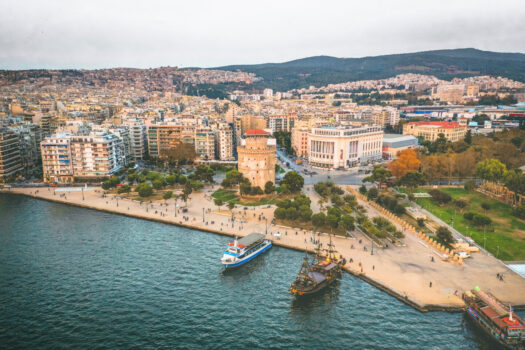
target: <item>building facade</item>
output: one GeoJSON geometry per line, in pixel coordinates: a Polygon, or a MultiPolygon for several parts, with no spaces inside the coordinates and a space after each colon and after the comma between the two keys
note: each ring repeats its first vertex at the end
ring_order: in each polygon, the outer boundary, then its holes
{"type": "Polygon", "coordinates": [[[182,125],[170,124],[155,124],[149,126],[147,131],[148,141],[148,151],[150,157],[159,157],[163,150],[173,149],[177,147],[182,141],[182,133],[183,129],[182,125]]]}
{"type": "Polygon", "coordinates": [[[215,134],[216,136],[216,156],[218,160],[229,161],[235,160],[234,153],[234,133],[232,127],[228,124],[220,124],[215,134]]]}
{"type": "Polygon", "coordinates": [[[418,148],[418,139],[414,136],[410,135],[388,134],[384,134],[383,139],[383,148],[382,150],[383,154],[383,158],[389,160],[396,159],[399,153],[407,149],[418,148]]]}
{"type": "Polygon", "coordinates": [[[195,150],[197,155],[202,159],[207,160],[211,160],[215,159],[215,133],[208,128],[203,128],[201,129],[196,129],[195,134],[195,150]]]}
{"type": "Polygon", "coordinates": [[[313,128],[308,137],[308,160],[311,166],[320,168],[341,169],[346,169],[382,159],[383,130],[378,126],[367,126],[350,126],[328,127],[313,128]]]}
{"type": "Polygon", "coordinates": [[[19,136],[15,133],[5,128],[0,128],[0,181],[5,182],[23,170],[22,158],[20,152],[20,143],[19,136]]]}
{"type": "Polygon", "coordinates": [[[54,135],[43,140],[41,144],[42,161],[44,181],[50,182],[67,183],[72,183],[76,178],[101,180],[109,177],[126,165],[126,156],[125,147],[121,139],[113,134],[100,132],[87,135],[83,135],[77,136],[65,133],[54,135]]]}
{"type": "Polygon", "coordinates": [[[307,127],[296,128],[297,127],[292,130],[291,137],[291,143],[294,150],[297,156],[303,157],[307,157],[308,153],[308,137],[309,131],[307,127]]]}
{"type": "Polygon", "coordinates": [[[268,181],[275,183],[276,145],[275,139],[271,138],[267,132],[259,129],[251,129],[246,131],[243,139],[241,145],[237,147],[238,159],[238,169],[250,182],[252,186],[259,186],[262,190],[268,181]]]}
{"type": "Polygon", "coordinates": [[[293,113],[290,113],[282,115],[270,115],[268,118],[268,126],[273,132],[277,132],[281,131],[290,132],[293,128],[297,119],[297,114],[293,113]]]}
{"type": "Polygon", "coordinates": [[[433,121],[420,121],[416,122],[411,122],[403,125],[403,135],[412,135],[416,137],[423,137],[424,139],[432,142],[438,139],[439,134],[443,134],[448,141],[455,142],[463,139],[467,131],[467,127],[465,125],[461,125],[455,122],[433,121]]]}

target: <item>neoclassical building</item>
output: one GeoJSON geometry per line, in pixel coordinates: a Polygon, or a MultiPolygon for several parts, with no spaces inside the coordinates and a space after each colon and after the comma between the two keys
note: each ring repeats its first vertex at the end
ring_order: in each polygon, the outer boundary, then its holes
{"type": "Polygon", "coordinates": [[[246,178],[250,180],[252,186],[259,186],[262,190],[268,181],[275,182],[276,148],[276,140],[270,136],[267,132],[259,129],[250,129],[245,132],[244,137],[241,141],[241,145],[237,147],[238,159],[238,169],[246,178]]]}

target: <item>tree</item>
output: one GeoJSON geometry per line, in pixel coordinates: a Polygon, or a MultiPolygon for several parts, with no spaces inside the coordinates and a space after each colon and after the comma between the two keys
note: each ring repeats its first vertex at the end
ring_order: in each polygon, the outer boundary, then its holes
{"type": "Polygon", "coordinates": [[[203,164],[199,164],[196,169],[194,173],[195,177],[195,179],[206,182],[210,183],[214,182],[213,177],[215,174],[214,170],[207,166],[203,164]]]}
{"type": "Polygon", "coordinates": [[[286,218],[287,210],[284,208],[277,208],[274,212],[274,217],[281,220],[286,218]]]}
{"type": "Polygon", "coordinates": [[[120,186],[117,191],[117,193],[121,194],[124,193],[128,193],[132,190],[131,189],[130,185],[125,184],[121,186],[120,186]]]}
{"type": "Polygon", "coordinates": [[[450,202],[452,199],[453,198],[449,195],[448,194],[436,189],[434,189],[429,192],[429,193],[432,197],[432,200],[436,202],[441,205],[450,202]]]}
{"type": "Polygon", "coordinates": [[[421,173],[417,171],[409,171],[399,180],[399,184],[400,184],[409,188],[410,192],[413,192],[415,188],[426,183],[426,179],[424,175],[421,173]]]}
{"type": "Polygon", "coordinates": [[[167,176],[166,175],[165,181],[166,179],[167,184],[171,185],[171,186],[178,182],[177,181],[178,175],[176,174],[171,174],[167,176]]]}
{"type": "Polygon", "coordinates": [[[462,209],[466,208],[468,204],[467,201],[466,201],[462,199],[454,199],[452,203],[458,208],[462,210],[462,209]]]}
{"type": "Polygon", "coordinates": [[[203,188],[205,186],[199,181],[195,180],[191,180],[187,182],[190,183],[191,186],[193,190],[199,190],[203,188]]]}
{"type": "Polygon", "coordinates": [[[191,183],[189,182],[191,181],[186,181],[186,183],[185,183],[181,197],[186,204],[189,197],[189,195],[193,192],[193,188],[191,183]]]}
{"type": "Polygon", "coordinates": [[[455,241],[450,230],[446,227],[445,226],[441,226],[437,229],[436,234],[436,236],[443,242],[448,245],[455,242],[455,241]]]}
{"type": "Polygon", "coordinates": [[[163,199],[166,200],[171,199],[173,195],[173,192],[172,191],[168,191],[163,194],[163,199]]]}
{"type": "Polygon", "coordinates": [[[270,194],[274,192],[275,191],[275,187],[273,183],[274,182],[269,181],[265,183],[264,189],[264,193],[266,194],[270,194]]]}
{"type": "Polygon", "coordinates": [[[503,180],[506,173],[506,166],[496,159],[487,159],[478,163],[476,166],[476,175],[482,179],[488,181],[495,182],[497,183],[503,180]]]}
{"type": "Polygon", "coordinates": [[[295,207],[291,207],[287,209],[286,210],[286,218],[289,220],[293,220],[297,219],[299,214],[296,208],[295,207]]]}
{"type": "Polygon", "coordinates": [[[137,186],[135,190],[139,195],[141,197],[148,197],[152,195],[153,193],[153,189],[149,184],[144,182],[138,185],[137,186]]]}
{"type": "Polygon", "coordinates": [[[304,184],[304,179],[301,175],[294,171],[289,171],[291,172],[286,173],[282,181],[282,184],[287,186],[288,191],[292,193],[296,193],[300,192],[304,184]]]}
{"type": "Polygon", "coordinates": [[[252,194],[251,193],[251,185],[248,183],[247,183],[244,182],[240,184],[239,191],[241,196],[246,195],[252,194]]]}
{"type": "Polygon", "coordinates": [[[231,211],[232,210],[235,208],[235,203],[233,201],[229,201],[228,203],[228,207],[231,211]]]}
{"type": "Polygon", "coordinates": [[[395,177],[399,179],[409,172],[414,171],[418,171],[420,167],[421,163],[419,159],[415,150],[411,149],[407,149],[400,152],[396,160],[393,161],[388,164],[388,168],[395,177]]]}
{"type": "Polygon", "coordinates": [[[485,212],[489,210],[490,210],[491,207],[489,203],[485,202],[482,202],[481,204],[482,210],[483,208],[485,212]]]}
{"type": "Polygon", "coordinates": [[[380,167],[375,167],[370,176],[366,177],[361,181],[365,182],[378,183],[380,189],[382,188],[382,184],[389,178],[392,176],[391,172],[387,169],[380,167]]]}
{"type": "Polygon", "coordinates": [[[474,214],[473,217],[472,221],[473,225],[478,226],[485,226],[490,225],[492,221],[488,216],[479,214],[474,214]]]}
{"type": "Polygon", "coordinates": [[[312,216],[313,212],[310,208],[310,207],[306,205],[303,205],[299,207],[299,216],[301,219],[302,220],[306,222],[306,221],[310,221],[312,216]]]}
{"type": "Polygon", "coordinates": [[[470,191],[474,190],[476,188],[476,184],[474,180],[466,180],[464,184],[464,189],[470,191]]]}
{"type": "Polygon", "coordinates": [[[504,179],[505,184],[510,190],[514,192],[514,204],[518,198],[518,194],[525,194],[525,174],[521,172],[522,171],[518,169],[517,169],[506,172],[504,179]]]}
{"type": "Polygon", "coordinates": [[[328,214],[326,217],[326,223],[332,228],[337,228],[338,222],[339,220],[337,216],[332,214],[328,214]]]}
{"type": "Polygon", "coordinates": [[[237,169],[233,169],[229,171],[226,174],[225,178],[221,184],[222,187],[228,188],[243,182],[244,177],[243,176],[237,169]]]}
{"type": "Polygon", "coordinates": [[[324,226],[326,218],[326,215],[323,213],[315,213],[317,214],[313,214],[311,218],[312,222],[312,223],[315,227],[319,227],[324,226]]]}
{"type": "Polygon", "coordinates": [[[339,220],[338,226],[342,229],[346,230],[347,231],[351,231],[355,229],[354,218],[353,216],[346,214],[344,216],[343,214],[339,220]]]}
{"type": "Polygon", "coordinates": [[[219,198],[215,198],[214,200],[214,204],[218,207],[219,210],[220,208],[224,203],[223,200],[219,198]]]}
{"type": "Polygon", "coordinates": [[[373,187],[369,189],[367,193],[367,199],[372,200],[373,200],[378,197],[378,193],[379,193],[378,189],[375,187],[373,187]]]}
{"type": "Polygon", "coordinates": [[[156,190],[160,190],[165,186],[165,182],[164,179],[155,179],[157,180],[153,180],[152,184],[153,186],[156,190]]]}
{"type": "Polygon", "coordinates": [[[466,144],[470,145],[472,142],[472,134],[471,130],[468,130],[466,134],[465,135],[464,140],[466,144]]]}
{"type": "Polygon", "coordinates": [[[367,193],[367,189],[365,185],[361,185],[359,189],[359,192],[363,195],[365,195],[367,193]]]}

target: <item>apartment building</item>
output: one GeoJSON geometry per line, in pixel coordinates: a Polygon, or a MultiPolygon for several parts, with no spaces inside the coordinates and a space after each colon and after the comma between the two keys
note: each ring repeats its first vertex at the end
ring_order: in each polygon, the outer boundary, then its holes
{"type": "Polygon", "coordinates": [[[149,126],[147,133],[148,146],[148,150],[150,157],[159,157],[164,149],[172,149],[177,147],[182,141],[182,136],[183,126],[178,124],[166,123],[168,124],[154,124],[149,126]]]}
{"type": "Polygon", "coordinates": [[[310,164],[314,167],[336,169],[346,169],[357,166],[361,164],[366,164],[381,159],[382,155],[383,132],[380,126],[363,126],[328,126],[312,129],[308,136],[308,159],[310,164]]]}
{"type": "Polygon", "coordinates": [[[463,139],[467,131],[467,127],[465,125],[461,125],[455,122],[435,121],[420,121],[416,122],[411,122],[403,125],[403,135],[412,135],[416,137],[422,137],[426,140],[433,142],[439,137],[439,134],[443,134],[448,141],[455,142],[463,139]]]}
{"type": "Polygon", "coordinates": [[[129,131],[130,142],[131,150],[130,155],[135,161],[143,159],[147,149],[147,139],[146,128],[145,124],[141,121],[137,120],[130,120],[125,123],[129,131]]]}
{"type": "Polygon", "coordinates": [[[5,128],[0,128],[0,181],[5,182],[23,170],[23,165],[20,150],[20,143],[19,136],[14,132],[5,128]]]}
{"type": "Polygon", "coordinates": [[[207,160],[211,160],[215,159],[215,133],[209,128],[203,128],[199,129],[196,129],[194,139],[195,147],[195,151],[198,156],[202,159],[207,160]]]}
{"type": "Polygon", "coordinates": [[[282,131],[291,132],[297,120],[297,113],[287,113],[289,114],[277,115],[272,115],[268,116],[268,126],[273,132],[277,132],[282,131]]]}
{"type": "Polygon", "coordinates": [[[232,127],[228,124],[220,124],[215,134],[216,136],[216,159],[228,161],[235,160],[234,153],[234,135],[232,127]]]}
{"type": "Polygon", "coordinates": [[[291,141],[292,147],[297,155],[301,157],[306,157],[308,154],[308,137],[309,131],[307,127],[297,127],[292,130],[291,137],[291,141]]]}
{"type": "Polygon", "coordinates": [[[76,178],[100,180],[109,177],[126,165],[126,154],[124,145],[121,139],[117,136],[113,134],[102,132],[95,132],[88,135],[74,135],[66,133],[60,133],[44,139],[41,144],[42,162],[44,181],[64,183],[71,183],[76,178]]]}

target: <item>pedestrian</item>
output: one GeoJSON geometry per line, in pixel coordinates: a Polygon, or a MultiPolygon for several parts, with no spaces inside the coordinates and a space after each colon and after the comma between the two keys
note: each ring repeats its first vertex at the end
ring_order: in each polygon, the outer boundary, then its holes
{"type": "Polygon", "coordinates": [[[373,270],[375,270],[375,265],[373,265],[373,270]]]}
{"type": "Polygon", "coordinates": [[[432,282],[430,282],[429,285],[430,289],[432,286],[432,282]]]}

